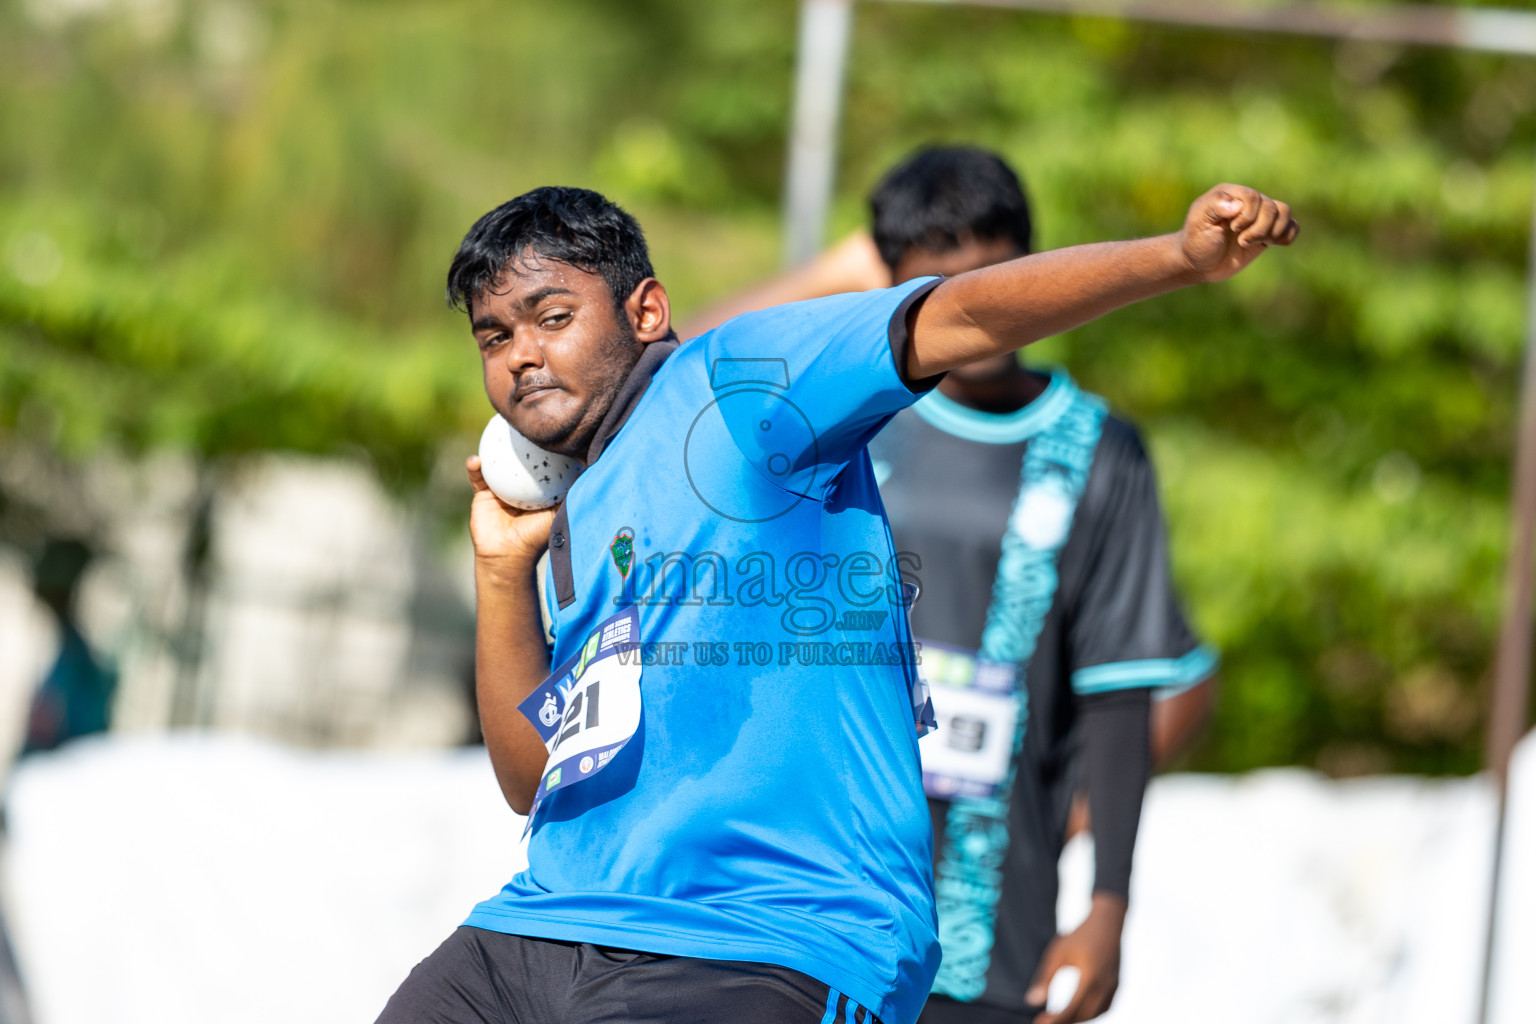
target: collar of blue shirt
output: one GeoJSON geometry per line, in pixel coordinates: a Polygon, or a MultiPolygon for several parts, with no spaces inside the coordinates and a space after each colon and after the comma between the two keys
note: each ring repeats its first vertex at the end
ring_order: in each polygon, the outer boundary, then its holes
{"type": "MultiPolygon", "coordinates": [[[[627,421],[662,365],[680,345],[675,339],[648,343],[599,427],[589,449],[587,464],[594,462],[627,421]]],[[[566,502],[562,501],[552,524],[549,543],[550,563],[558,606],[563,609],[573,603],[576,599],[569,540],[570,533],[566,502]]]]}

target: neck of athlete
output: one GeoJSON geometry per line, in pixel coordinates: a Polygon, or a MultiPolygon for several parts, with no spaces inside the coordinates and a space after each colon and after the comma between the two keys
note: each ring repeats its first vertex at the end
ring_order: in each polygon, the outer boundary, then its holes
{"type": "Polygon", "coordinates": [[[1012,353],[951,371],[938,385],[938,391],[946,397],[962,405],[985,413],[1004,414],[1015,412],[1025,407],[1041,395],[1049,384],[1049,376],[1026,370],[1012,353]]]}

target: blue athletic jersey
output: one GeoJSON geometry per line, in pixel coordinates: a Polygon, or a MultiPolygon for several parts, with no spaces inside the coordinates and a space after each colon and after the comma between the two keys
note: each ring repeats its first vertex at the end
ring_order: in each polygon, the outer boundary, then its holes
{"type": "Polygon", "coordinates": [[[582,758],[581,780],[551,790],[532,820],[528,869],[470,914],[466,924],[497,931],[676,955],[773,963],[801,971],[844,993],[891,1024],[915,1021],[938,966],[930,820],[922,786],[912,708],[913,658],[898,565],[865,445],[893,414],[920,397],[898,371],[906,349],[905,312],[933,281],[815,300],[739,317],[668,355],[651,345],[619,403],[621,423],[571,489],[551,534],[552,664],[592,655],[606,620],[637,624],[641,715],[634,735],[604,763],[582,758]]]}

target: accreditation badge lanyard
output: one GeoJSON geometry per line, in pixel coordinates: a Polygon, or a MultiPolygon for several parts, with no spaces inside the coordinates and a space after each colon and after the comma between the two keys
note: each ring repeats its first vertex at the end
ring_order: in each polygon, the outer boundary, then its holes
{"type": "Polygon", "coordinates": [[[632,605],[596,625],[573,657],[566,660],[519,704],[519,711],[534,725],[549,752],[544,771],[528,817],[528,827],[548,794],[588,778],[605,768],[638,730],[641,710],[638,610],[632,605]]]}
{"type": "MultiPolygon", "coordinates": [[[[937,783],[949,787],[944,843],[936,871],[936,896],[943,960],[932,991],[961,1001],[973,1001],[985,991],[1008,838],[1008,806],[1029,716],[1025,671],[1057,592],[1059,558],[1087,481],[1107,410],[1099,398],[1077,392],[1058,417],[1030,441],[1023,460],[1020,485],[1004,536],[981,645],[969,670],[951,670],[967,684],[959,687],[932,686],[934,709],[941,726],[938,735],[920,744],[929,793],[942,797],[929,782],[930,759],[950,772],[937,783]],[[954,774],[956,746],[969,756],[962,761],[971,774],[954,774]],[[945,739],[952,741],[931,756],[925,747],[945,739]],[[978,726],[995,731],[990,744],[978,726]],[[1006,668],[1007,693],[1000,692],[1006,668]]],[[[945,669],[946,652],[940,649],[939,670],[945,669]]],[[[926,667],[929,647],[922,648],[926,667]]]]}
{"type": "Polygon", "coordinates": [[[962,797],[992,797],[1006,772],[1020,710],[1016,695],[1016,666],[982,659],[972,650],[920,639],[921,671],[931,711],[934,735],[919,742],[925,792],[933,798],[952,800],[962,797]]]}

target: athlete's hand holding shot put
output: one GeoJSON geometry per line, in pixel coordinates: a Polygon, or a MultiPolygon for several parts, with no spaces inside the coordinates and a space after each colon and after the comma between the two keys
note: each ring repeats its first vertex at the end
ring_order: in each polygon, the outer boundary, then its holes
{"type": "Polygon", "coordinates": [[[1197,200],[1182,231],[1165,237],[1060,250],[961,275],[782,306],[738,317],[680,348],[671,329],[669,305],[634,219],[592,191],[540,188],[492,210],[469,230],[449,271],[449,298],[468,312],[492,406],[530,442],[586,466],[555,513],[515,513],[487,492],[471,459],[477,595],[477,693],[488,752],[508,803],[530,813],[529,868],[472,910],[464,925],[410,974],[383,1012],[381,1022],[550,1021],[915,1022],[939,966],[932,883],[932,835],[913,726],[919,711],[911,639],[866,442],[954,367],[1016,348],[1163,291],[1236,273],[1268,244],[1288,244],[1296,233],[1286,209],[1249,189],[1226,185],[1197,200]],[[547,544],[552,649],[541,631],[534,563],[547,544]]]}
{"type": "Polygon", "coordinates": [[[482,476],[479,456],[470,456],[466,465],[474,492],[469,527],[474,548],[477,619],[476,658],[477,702],[487,749],[502,792],[515,811],[527,813],[548,753],[531,722],[518,711],[518,704],[550,673],[539,609],[535,568],[547,545],[554,510],[524,511],[505,504],[492,492],[482,476]]]}
{"type": "MultiPolygon", "coordinates": [[[[619,311],[602,276],[578,271],[566,263],[534,257],[512,267],[471,303],[471,325],[481,354],[485,389],[493,407],[519,432],[543,448],[586,462],[594,435],[644,343],[666,340],[670,333],[670,310],[664,289],[651,277],[640,283],[619,311]]],[[[502,791],[514,811],[529,812],[548,756],[544,742],[517,706],[550,671],[538,603],[535,566],[548,544],[553,510],[521,511],[499,500],[481,475],[478,455],[466,461],[474,493],[470,526],[475,551],[477,616],[476,689],[482,732],[502,791]]]]}

